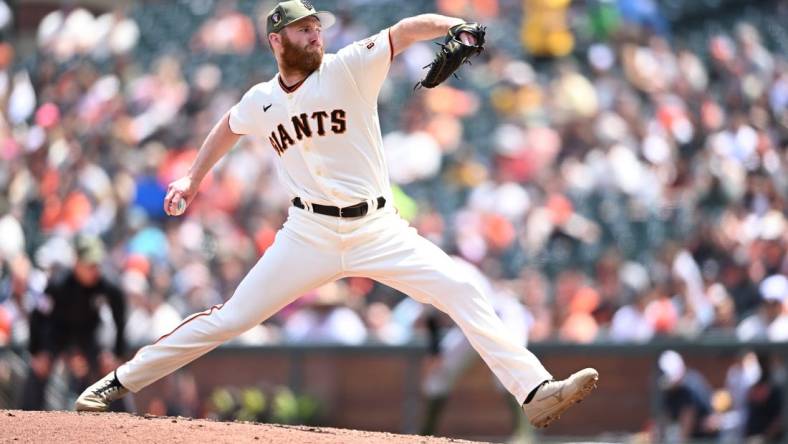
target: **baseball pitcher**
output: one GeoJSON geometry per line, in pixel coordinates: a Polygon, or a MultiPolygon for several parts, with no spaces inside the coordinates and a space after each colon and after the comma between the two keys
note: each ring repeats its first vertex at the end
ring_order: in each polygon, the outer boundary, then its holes
{"type": "Polygon", "coordinates": [[[187,175],[170,184],[163,206],[169,215],[180,215],[196,196],[199,184],[212,167],[244,135],[266,140],[278,158],[279,175],[293,197],[288,217],[271,247],[248,273],[228,301],[195,314],[82,393],[74,405],[78,411],[104,411],[110,402],[130,392],[138,391],[261,322],[309,290],[344,277],[356,276],[372,278],[449,314],[500,381],[522,406],[532,425],[545,427],[595,388],[598,375],[595,369],[585,369],[557,382],[532,353],[507,333],[486,295],[445,252],[422,237],[394,210],[377,109],[377,98],[393,59],[416,42],[447,36],[420,87],[434,87],[480,50],[484,42],[484,27],[455,18],[432,14],[410,17],[362,41],[348,45],[334,54],[324,54],[322,30],[334,24],[334,15],[316,10],[308,1],[294,0],[279,3],[267,16],[267,38],[278,66],[278,74],[271,80],[254,86],[221,118],[208,135],[187,175]]]}

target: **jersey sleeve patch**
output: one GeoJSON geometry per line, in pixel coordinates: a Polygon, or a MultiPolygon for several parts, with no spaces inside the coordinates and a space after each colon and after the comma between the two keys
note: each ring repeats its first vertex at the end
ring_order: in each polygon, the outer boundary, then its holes
{"type": "Polygon", "coordinates": [[[365,102],[373,107],[376,106],[378,95],[388,72],[391,62],[391,52],[387,34],[389,30],[383,30],[375,34],[346,46],[337,53],[337,57],[346,68],[365,102]]]}
{"type": "Polygon", "coordinates": [[[364,40],[357,42],[358,46],[366,47],[366,49],[371,51],[375,46],[378,35],[374,35],[364,40]]]}

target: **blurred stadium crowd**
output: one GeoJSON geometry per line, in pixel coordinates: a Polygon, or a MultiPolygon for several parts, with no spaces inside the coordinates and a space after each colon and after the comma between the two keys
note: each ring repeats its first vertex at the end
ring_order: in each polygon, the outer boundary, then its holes
{"type": "MultiPolygon", "coordinates": [[[[318,7],[336,11],[341,21],[325,33],[330,53],[410,14],[433,11],[480,21],[489,27],[489,50],[447,87],[412,91],[434,49],[421,44],[395,60],[379,104],[385,145],[400,211],[424,236],[481,267],[501,291],[516,294],[531,317],[530,340],[647,341],[655,336],[722,335],[743,340],[788,340],[788,231],[786,225],[788,182],[788,5],[782,0],[719,15],[746,21],[683,22],[692,32],[678,33],[672,28],[682,2],[585,0],[562,12],[570,30],[534,43],[520,0],[410,1],[321,1],[318,7]]],[[[166,186],[186,170],[211,126],[253,84],[271,78],[276,68],[261,39],[263,18],[273,2],[180,1],[128,5],[100,15],[72,5],[47,14],[38,24],[34,51],[21,51],[9,7],[0,1],[0,104],[0,345],[28,343],[30,313],[45,306],[46,277],[74,265],[73,239],[79,234],[100,237],[106,250],[105,273],[122,288],[127,305],[126,339],[133,344],[149,343],[172,328],[182,317],[227,299],[244,274],[271,243],[290,203],[273,172],[274,155],[267,141],[244,139],[204,183],[200,195],[183,218],[167,218],[161,208],[166,186]]],[[[239,343],[319,342],[399,344],[411,340],[415,332],[398,306],[404,296],[365,279],[350,279],[317,289],[239,339],[239,343]]],[[[104,342],[113,345],[111,313],[105,308],[104,342]]]]}

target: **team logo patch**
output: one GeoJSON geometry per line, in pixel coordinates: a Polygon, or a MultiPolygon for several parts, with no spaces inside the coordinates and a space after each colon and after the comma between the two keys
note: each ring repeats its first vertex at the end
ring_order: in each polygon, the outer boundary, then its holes
{"type": "Polygon", "coordinates": [[[364,46],[369,50],[370,50],[375,47],[375,43],[377,36],[374,36],[362,41],[358,41],[358,45],[363,46],[364,46]]]}
{"type": "Polygon", "coordinates": [[[281,16],[279,12],[276,12],[272,15],[271,19],[274,25],[278,24],[281,20],[281,16]]]}
{"type": "Polygon", "coordinates": [[[314,7],[309,1],[305,0],[301,0],[302,5],[306,8],[313,11],[314,7]]]}

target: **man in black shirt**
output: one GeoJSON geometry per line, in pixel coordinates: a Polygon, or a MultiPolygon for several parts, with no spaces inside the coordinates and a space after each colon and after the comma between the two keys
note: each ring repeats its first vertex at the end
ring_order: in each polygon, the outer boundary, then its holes
{"type": "Polygon", "coordinates": [[[31,357],[30,370],[23,394],[21,408],[28,410],[41,410],[44,406],[45,387],[57,358],[66,358],[74,380],[75,390],[80,391],[104,368],[99,368],[101,359],[104,366],[112,366],[115,357],[123,354],[125,350],[124,330],[125,324],[125,303],[122,291],[102,274],[100,266],[106,254],[101,239],[81,235],[75,242],[77,260],[73,268],[53,276],[46,287],[44,300],[32,313],[30,323],[31,336],[30,347],[31,357]],[[100,325],[100,310],[103,304],[108,304],[111,309],[116,329],[114,356],[101,349],[97,336],[100,325]]]}
{"type": "Polygon", "coordinates": [[[663,374],[660,381],[662,392],[663,411],[671,422],[675,423],[678,427],[678,436],[673,436],[662,440],[669,441],[689,442],[694,439],[709,439],[717,436],[718,431],[714,421],[709,421],[713,413],[711,402],[711,388],[700,373],[686,367],[680,355],[674,351],[668,350],[659,357],[659,367],[663,374]]]}
{"type": "Polygon", "coordinates": [[[781,420],[784,403],[782,396],[784,392],[782,387],[773,376],[773,364],[769,355],[759,353],[758,360],[761,370],[761,375],[758,381],[749,390],[747,394],[747,416],[745,426],[745,436],[754,442],[771,443],[783,442],[786,426],[781,420]]]}

